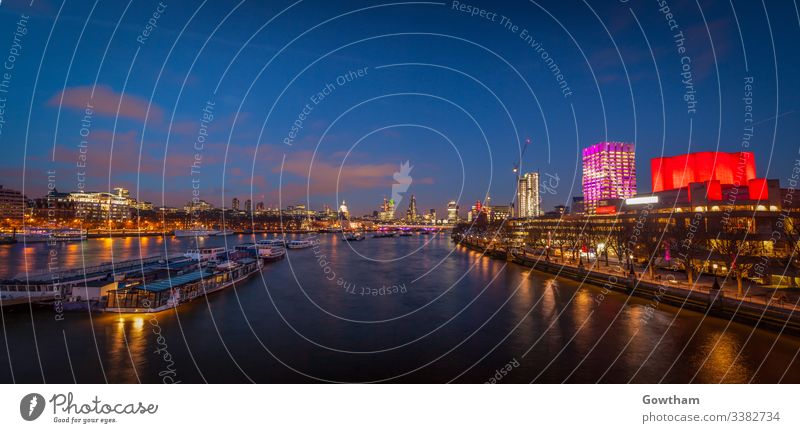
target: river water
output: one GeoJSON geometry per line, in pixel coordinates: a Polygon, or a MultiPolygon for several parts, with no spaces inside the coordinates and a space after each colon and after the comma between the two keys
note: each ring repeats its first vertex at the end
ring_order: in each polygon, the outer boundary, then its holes
{"type": "MultiPolygon", "coordinates": [[[[373,239],[348,244],[333,234],[320,235],[317,248],[289,251],[286,260],[268,264],[260,275],[229,290],[200,298],[175,310],[154,314],[67,313],[62,320],[49,308],[2,309],[2,335],[0,342],[0,383],[18,382],[77,383],[244,382],[379,381],[402,382],[575,382],[579,383],[800,382],[799,339],[612,292],[493,259],[456,246],[444,235],[373,239]]],[[[51,254],[56,256],[60,267],[71,268],[168,252],[182,252],[194,245],[194,239],[133,238],[99,239],[56,246],[54,254],[46,244],[0,246],[0,275],[6,277],[44,269],[51,254]]],[[[200,240],[201,246],[231,245],[252,240],[242,235],[200,240]]]]}

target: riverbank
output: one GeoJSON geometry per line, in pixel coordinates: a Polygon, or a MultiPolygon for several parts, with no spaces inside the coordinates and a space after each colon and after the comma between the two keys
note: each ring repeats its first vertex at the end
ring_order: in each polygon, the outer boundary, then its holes
{"type": "Polygon", "coordinates": [[[543,255],[534,255],[523,252],[509,252],[496,248],[489,248],[462,240],[454,242],[458,245],[496,259],[505,260],[536,270],[572,280],[597,286],[602,289],[612,290],[652,301],[652,305],[666,304],[681,308],[702,312],[708,315],[778,332],[800,335],[800,309],[796,304],[790,304],[771,298],[762,301],[752,298],[731,296],[724,290],[714,290],[709,286],[695,284],[688,287],[677,281],[666,280],[658,274],[656,280],[650,280],[641,273],[637,272],[631,273],[623,267],[604,267],[596,261],[591,263],[575,265],[568,263],[553,261],[543,255]]]}

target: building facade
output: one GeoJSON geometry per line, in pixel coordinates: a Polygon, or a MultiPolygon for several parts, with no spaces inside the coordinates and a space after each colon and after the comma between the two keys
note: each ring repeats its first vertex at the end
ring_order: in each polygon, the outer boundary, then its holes
{"type": "Polygon", "coordinates": [[[24,204],[25,200],[21,192],[14,190],[5,188],[0,184],[0,219],[6,220],[6,219],[10,220],[21,221],[24,216],[24,204]]]}
{"type": "Polygon", "coordinates": [[[517,216],[521,218],[532,218],[540,215],[539,175],[539,172],[529,172],[519,177],[518,181],[517,202],[517,216]]]}
{"type": "Polygon", "coordinates": [[[583,171],[582,186],[584,197],[585,213],[596,214],[599,201],[610,199],[624,199],[633,197],[636,193],[635,146],[631,143],[609,142],[601,142],[585,148],[582,153],[582,163],[583,171]]]}
{"type": "Polygon", "coordinates": [[[86,221],[101,221],[124,222],[130,219],[133,200],[130,196],[128,190],[121,188],[115,188],[115,193],[103,192],[75,192],[69,193],[68,200],[73,203],[73,207],[76,218],[86,221]]]}
{"type": "Polygon", "coordinates": [[[455,200],[451,200],[447,206],[447,219],[448,223],[454,224],[459,222],[459,206],[455,200]]]}

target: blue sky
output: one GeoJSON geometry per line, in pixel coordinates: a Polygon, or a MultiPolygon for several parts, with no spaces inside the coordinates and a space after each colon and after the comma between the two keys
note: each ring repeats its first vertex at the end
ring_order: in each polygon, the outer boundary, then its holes
{"type": "Polygon", "coordinates": [[[522,171],[539,170],[553,188],[543,194],[545,209],[580,195],[579,149],[601,140],[636,142],[639,192],[650,190],[649,159],[658,156],[705,150],[742,151],[746,111],[752,109],[754,131],[746,150],[755,151],[759,176],[786,180],[798,155],[798,87],[800,18],[793,2],[715,1],[668,1],[676,26],[671,29],[658,1],[477,1],[460,3],[488,11],[484,18],[460,10],[453,3],[350,1],[168,2],[144,44],[137,40],[159,6],[157,1],[11,1],[0,4],[0,53],[7,57],[22,15],[30,15],[8,83],[0,142],[3,152],[0,183],[38,197],[47,191],[47,170],[54,170],[59,191],[78,190],[82,168],[77,164],[85,154],[86,191],[124,185],[142,199],[165,205],[182,205],[195,194],[219,206],[235,197],[263,201],[271,207],[305,203],[317,208],[346,200],[356,215],[373,211],[391,191],[394,174],[406,160],[412,165],[410,193],[416,194],[419,209],[443,211],[447,200],[458,199],[463,208],[491,193],[493,203],[510,203],[515,189],[513,169],[526,138],[532,139],[522,161],[522,171]],[[87,102],[93,106],[87,138],[80,135],[87,102]],[[681,81],[683,56],[691,66],[691,87],[681,81]],[[690,88],[698,104],[690,114],[684,97],[690,88]],[[743,101],[747,77],[752,77],[752,101],[743,101]],[[542,55],[553,59],[563,77],[557,78],[542,55]],[[686,53],[679,53],[675,35],[682,31],[686,53]],[[208,133],[201,150],[195,148],[201,128],[208,133]],[[296,120],[299,126],[293,139],[286,141],[296,120]],[[204,109],[213,113],[214,119],[203,123],[204,109]],[[505,27],[504,15],[517,29],[505,27]]]}

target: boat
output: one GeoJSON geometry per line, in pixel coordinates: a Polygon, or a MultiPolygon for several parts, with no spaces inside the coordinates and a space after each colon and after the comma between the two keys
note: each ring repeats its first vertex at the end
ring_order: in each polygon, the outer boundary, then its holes
{"type": "Polygon", "coordinates": [[[282,247],[270,247],[268,248],[258,248],[258,257],[262,259],[265,262],[272,262],[280,260],[284,258],[286,254],[286,250],[282,247]]]}
{"type": "Polygon", "coordinates": [[[213,234],[212,236],[227,236],[234,235],[237,233],[232,230],[227,229],[223,230],[213,234]]]}
{"type": "Polygon", "coordinates": [[[205,261],[215,260],[221,256],[225,255],[227,251],[225,247],[216,247],[212,248],[190,249],[185,252],[183,256],[200,262],[207,262],[205,261]]]}
{"type": "Polygon", "coordinates": [[[311,247],[314,245],[314,241],[307,239],[303,239],[305,240],[295,240],[289,241],[286,245],[287,248],[292,249],[302,249],[311,247]]]}
{"type": "Polygon", "coordinates": [[[198,270],[175,276],[166,279],[108,290],[102,309],[107,312],[126,313],[156,312],[174,308],[179,305],[210,294],[233,286],[255,275],[262,268],[259,259],[250,257],[237,260],[227,260],[215,265],[210,265],[198,270]]]}
{"type": "Polygon", "coordinates": [[[0,245],[14,244],[17,243],[16,237],[12,236],[0,236],[0,245]]]}
{"type": "Polygon", "coordinates": [[[409,231],[401,231],[399,234],[399,236],[404,237],[408,237],[413,236],[413,233],[409,231]]]}
{"type": "Polygon", "coordinates": [[[261,240],[257,241],[257,245],[268,246],[278,246],[282,247],[286,246],[286,240],[283,238],[274,237],[276,238],[261,240]]]}
{"type": "Polygon", "coordinates": [[[261,259],[265,262],[273,262],[284,258],[286,253],[285,248],[281,246],[269,246],[262,244],[245,243],[234,246],[234,256],[242,256],[240,255],[255,257],[261,259]]]}
{"type": "Polygon", "coordinates": [[[361,232],[347,232],[342,235],[343,240],[348,241],[360,241],[366,239],[365,235],[361,232]]]}
{"type": "Polygon", "coordinates": [[[217,230],[205,229],[189,229],[185,230],[174,230],[174,236],[179,237],[195,237],[212,236],[216,235],[221,232],[217,230]]]}
{"type": "Polygon", "coordinates": [[[393,231],[377,231],[373,236],[373,238],[381,238],[394,237],[398,234],[397,233],[393,231]]]}
{"type": "Polygon", "coordinates": [[[14,239],[18,241],[21,240],[26,243],[39,242],[63,242],[82,241],[87,238],[87,234],[86,230],[69,228],[57,229],[35,228],[26,228],[24,231],[14,234],[14,239]]]}

